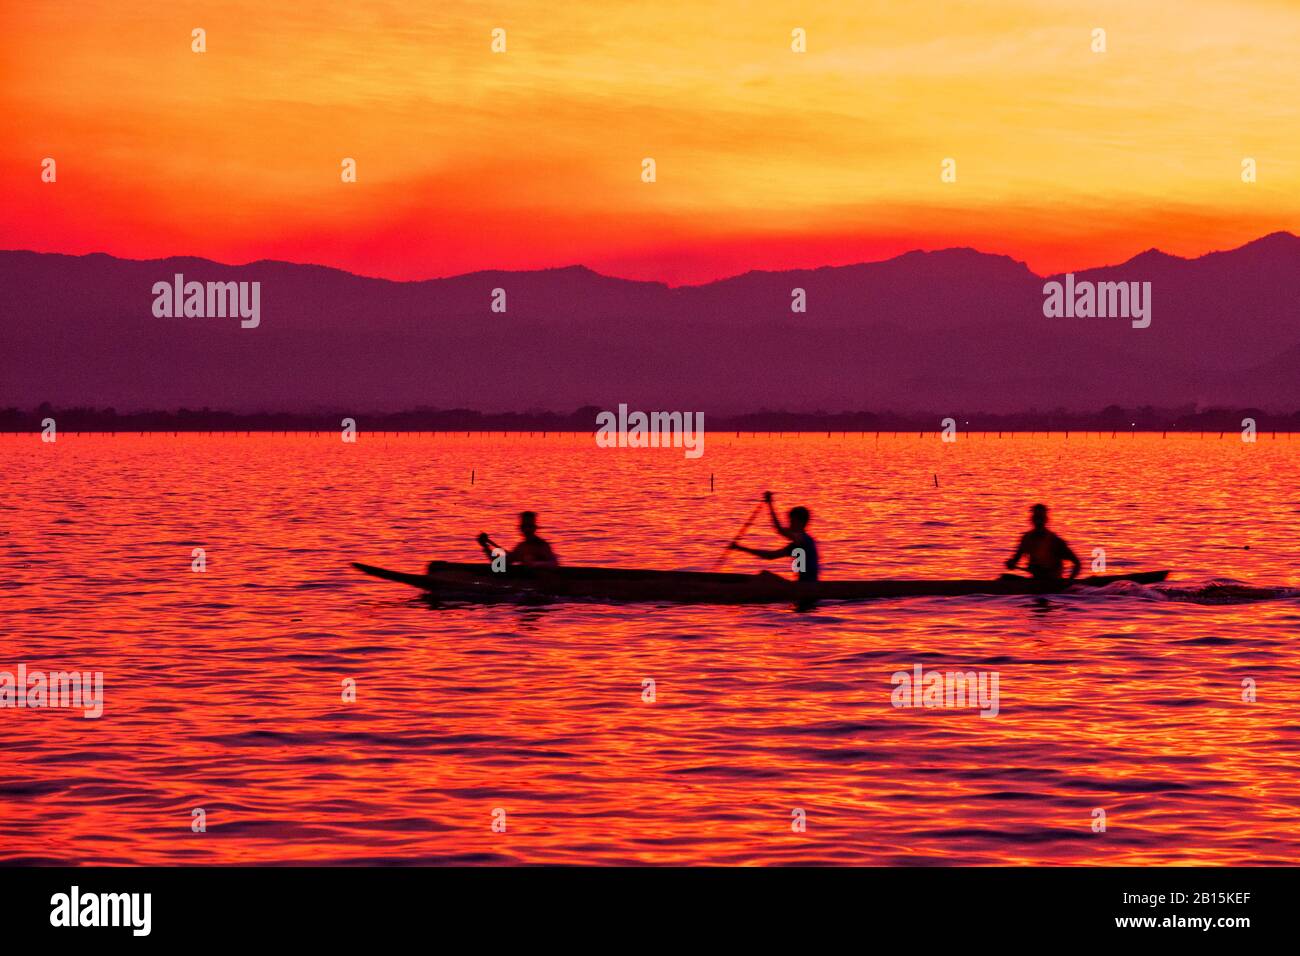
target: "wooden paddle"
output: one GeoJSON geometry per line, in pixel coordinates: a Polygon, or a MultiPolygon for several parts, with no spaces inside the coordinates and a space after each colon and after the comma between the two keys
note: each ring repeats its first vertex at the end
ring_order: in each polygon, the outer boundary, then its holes
{"type": "MultiPolygon", "coordinates": [[[[732,544],[737,543],[746,532],[758,515],[766,502],[766,498],[757,504],[754,510],[743,524],[730,543],[732,544]]],[[[725,548],[713,567],[711,571],[716,572],[722,567],[730,553],[730,544],[725,548]]]]}

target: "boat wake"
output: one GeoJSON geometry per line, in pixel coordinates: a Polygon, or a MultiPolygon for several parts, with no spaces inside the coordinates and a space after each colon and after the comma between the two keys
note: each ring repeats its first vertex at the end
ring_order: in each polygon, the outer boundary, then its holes
{"type": "Polygon", "coordinates": [[[1136,586],[1133,590],[1145,592],[1154,599],[1175,602],[1208,605],[1229,605],[1246,604],[1283,599],[1300,598],[1300,588],[1286,587],[1273,587],[1252,585],[1230,579],[1215,579],[1201,584],[1169,583],[1145,586],[1136,586]]]}

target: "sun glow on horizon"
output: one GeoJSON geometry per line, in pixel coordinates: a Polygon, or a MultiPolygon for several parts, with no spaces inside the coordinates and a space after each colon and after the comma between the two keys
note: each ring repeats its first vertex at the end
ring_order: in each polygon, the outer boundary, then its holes
{"type": "Polygon", "coordinates": [[[1277,230],[1300,231],[1300,110],[1294,99],[1300,10],[1280,2],[1208,0],[1143,8],[1107,1],[1080,12],[1054,0],[1021,0],[992,9],[955,0],[914,5],[832,3],[816,9],[726,2],[704,10],[680,0],[654,6],[574,2],[559,9],[530,0],[438,10],[399,0],[365,5],[313,0],[275,11],[248,0],[151,6],[134,0],[95,0],[73,11],[53,5],[7,6],[0,14],[1,247],[146,258],[193,255],[234,262],[269,258],[318,263],[388,278],[424,278],[487,269],[543,268],[581,263],[603,273],[682,284],[749,271],[879,260],[915,248],[967,246],[1020,259],[1040,274],[1118,262],[1151,247],[1186,257],[1231,248],[1277,230]],[[57,183],[40,182],[42,158],[57,159],[57,183]],[[339,180],[344,157],[357,160],[358,182],[339,180]],[[1258,183],[1241,182],[1241,161],[1257,161],[1258,183]],[[207,52],[190,51],[194,27],[206,30],[207,52]],[[506,29],[507,50],[493,54],[491,31],[506,29]],[[807,53],[790,49],[794,28],[806,30],[807,53]],[[644,157],[656,160],[656,182],[640,180],[644,157]],[[944,158],[956,160],[956,182],[940,181],[944,158]],[[1090,49],[1095,28],[1106,30],[1106,53],[1090,49]]]}

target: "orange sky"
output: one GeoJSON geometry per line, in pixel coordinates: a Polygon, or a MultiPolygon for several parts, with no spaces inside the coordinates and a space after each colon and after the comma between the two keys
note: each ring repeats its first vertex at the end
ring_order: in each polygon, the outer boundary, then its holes
{"type": "Polygon", "coordinates": [[[967,245],[1024,259],[1039,272],[1117,262],[1153,245],[1184,256],[1237,245],[1277,229],[1300,232],[1300,7],[1295,0],[904,2],[746,3],[501,0],[493,4],[303,0],[269,11],[261,0],[149,3],[138,0],[82,0],[0,5],[0,247],[144,257],[191,253],[231,262],[280,257],[397,278],[581,263],[615,274],[689,283],[744,270],[873,260],[909,249],[967,245]],[[358,160],[358,183],[340,182],[342,158],[358,160]],[[1241,183],[1242,157],[1257,159],[1258,183],[1241,183]],[[657,160],[657,183],[641,182],[642,158],[657,160]],[[40,182],[42,159],[57,161],[57,183],[40,182]],[[490,52],[492,28],[506,29],[506,53],[490,52]],[[807,53],[791,52],[791,30],[807,30],[807,53]],[[207,30],[207,53],[190,51],[194,27],[207,30]],[[940,182],[940,162],[956,159],[957,182],[940,182]],[[1107,53],[1090,51],[1095,27],[1106,29],[1107,53]]]}

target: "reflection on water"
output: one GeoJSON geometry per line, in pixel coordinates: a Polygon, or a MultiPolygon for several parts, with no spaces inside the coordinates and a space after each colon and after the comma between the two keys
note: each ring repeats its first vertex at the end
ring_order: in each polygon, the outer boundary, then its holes
{"type": "MultiPolygon", "coordinates": [[[[1286,863],[1300,855],[1297,776],[1300,601],[1266,599],[1231,582],[1295,587],[1298,441],[1262,435],[1255,445],[1209,437],[964,437],[947,446],[931,436],[711,437],[699,461],[657,450],[601,449],[579,436],[362,436],[356,446],[323,436],[68,436],[1,436],[0,668],[103,670],[106,710],[99,721],[66,710],[0,709],[0,861],[127,863],[367,862],[828,863],[1286,863]],[[509,539],[515,510],[531,506],[566,563],[707,569],[766,487],[781,506],[809,505],[826,577],[996,577],[1038,499],[1087,565],[1100,547],[1111,570],[1173,568],[1168,586],[1117,585],[1094,595],[914,599],[811,609],[584,605],[431,607],[406,588],[353,573],[354,559],[418,572],[429,558],[472,559],[479,530],[509,539]],[[1001,698],[994,720],[968,708],[893,708],[891,675],[920,665],[927,671],[997,671],[1001,698]],[[207,832],[191,832],[193,809],[205,809],[207,832]],[[194,548],[204,548],[207,571],[191,571],[194,548]],[[806,832],[791,829],[793,810],[805,811],[806,832]],[[496,808],[505,810],[506,832],[491,830],[496,808]]],[[[770,548],[777,540],[757,523],[745,541],[770,548]]],[[[758,561],[736,554],[729,569],[758,569],[758,561]]]]}

